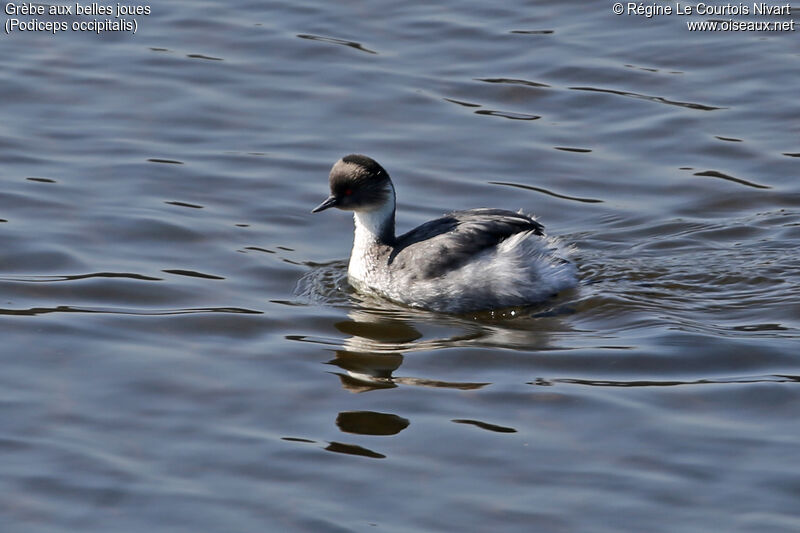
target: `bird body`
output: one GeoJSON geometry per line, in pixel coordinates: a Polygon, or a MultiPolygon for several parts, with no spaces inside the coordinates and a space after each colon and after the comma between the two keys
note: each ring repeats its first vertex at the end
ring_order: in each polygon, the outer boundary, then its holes
{"type": "Polygon", "coordinates": [[[544,227],[531,216],[506,210],[482,208],[453,212],[425,223],[400,236],[395,236],[395,191],[388,174],[377,162],[363,155],[349,155],[338,161],[332,168],[329,180],[332,194],[312,212],[334,207],[354,212],[355,234],[348,270],[348,280],[359,291],[377,293],[393,301],[414,307],[456,313],[525,305],[542,301],[577,284],[575,265],[560,257],[561,251],[556,242],[544,235],[544,227]]]}

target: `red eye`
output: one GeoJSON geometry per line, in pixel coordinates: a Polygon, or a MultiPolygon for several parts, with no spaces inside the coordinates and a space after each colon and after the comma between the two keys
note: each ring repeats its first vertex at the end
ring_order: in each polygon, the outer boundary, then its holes
{"type": "Polygon", "coordinates": [[[348,188],[344,192],[345,195],[348,196],[352,195],[352,190],[348,188]]]}

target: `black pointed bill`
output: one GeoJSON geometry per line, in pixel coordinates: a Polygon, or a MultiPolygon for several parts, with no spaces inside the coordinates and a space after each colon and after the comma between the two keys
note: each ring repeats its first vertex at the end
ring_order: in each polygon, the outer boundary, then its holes
{"type": "Polygon", "coordinates": [[[311,213],[316,213],[337,205],[337,198],[334,196],[329,196],[326,200],[312,210],[311,213]]]}

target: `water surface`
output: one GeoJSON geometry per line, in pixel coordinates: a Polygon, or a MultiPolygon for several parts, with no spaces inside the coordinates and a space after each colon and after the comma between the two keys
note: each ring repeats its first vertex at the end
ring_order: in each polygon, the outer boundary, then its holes
{"type": "Polygon", "coordinates": [[[800,104],[800,48],[793,32],[687,32],[684,18],[615,16],[605,2],[446,3],[428,6],[384,2],[336,3],[191,2],[172,0],[139,17],[137,33],[3,33],[0,140],[0,327],[2,331],[0,516],[8,531],[430,531],[676,532],[735,531],[779,532],[800,530],[797,409],[799,397],[800,104]],[[449,210],[485,206],[533,211],[551,233],[573,247],[582,282],[577,290],[530,309],[456,316],[414,311],[354,293],[345,282],[353,221],[343,212],[308,213],[327,195],[327,171],[336,159],[352,151],[372,155],[394,176],[400,232],[449,210]]]}

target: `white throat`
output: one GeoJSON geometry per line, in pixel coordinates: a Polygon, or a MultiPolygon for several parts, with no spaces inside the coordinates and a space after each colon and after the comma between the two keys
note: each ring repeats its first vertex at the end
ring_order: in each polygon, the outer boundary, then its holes
{"type": "MultiPolygon", "coordinates": [[[[393,186],[389,183],[389,194],[384,204],[377,209],[369,211],[354,211],[354,217],[355,231],[354,248],[360,243],[368,244],[377,242],[380,236],[385,234],[385,229],[388,224],[393,226],[396,205],[395,194],[393,186]]],[[[392,226],[392,233],[389,237],[394,237],[394,229],[392,226]]]]}
{"type": "Polygon", "coordinates": [[[354,211],[354,221],[355,227],[353,248],[351,254],[348,271],[350,277],[357,281],[364,282],[376,273],[377,261],[377,252],[376,247],[379,243],[381,234],[386,236],[387,224],[391,231],[390,238],[394,238],[395,192],[390,184],[390,192],[386,202],[380,208],[370,211],[354,211]]]}

